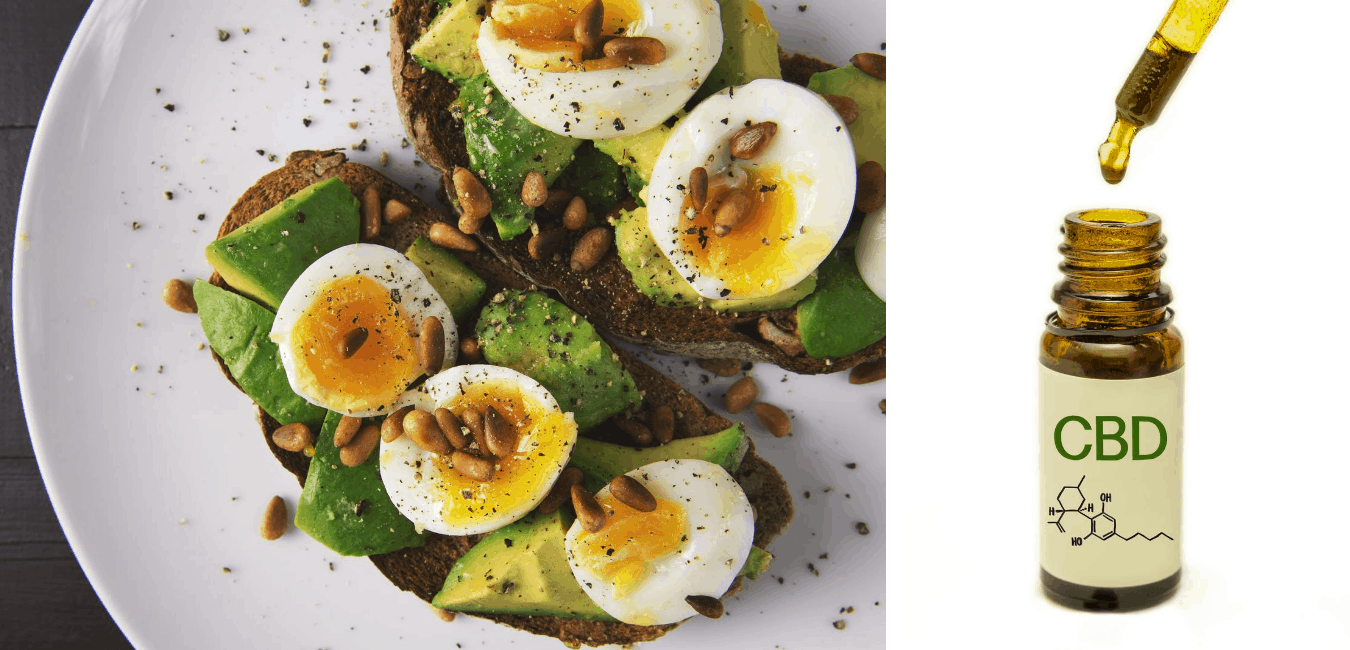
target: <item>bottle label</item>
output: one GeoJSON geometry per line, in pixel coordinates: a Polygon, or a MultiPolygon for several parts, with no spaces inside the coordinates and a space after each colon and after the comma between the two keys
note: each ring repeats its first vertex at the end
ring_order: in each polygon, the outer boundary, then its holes
{"type": "Polygon", "coordinates": [[[1124,587],[1144,585],[1167,578],[1180,569],[1181,479],[1184,368],[1155,378],[1123,380],[1089,379],[1062,374],[1041,366],[1039,434],[1040,449],[1041,567],[1064,581],[1092,587],[1124,587]]]}

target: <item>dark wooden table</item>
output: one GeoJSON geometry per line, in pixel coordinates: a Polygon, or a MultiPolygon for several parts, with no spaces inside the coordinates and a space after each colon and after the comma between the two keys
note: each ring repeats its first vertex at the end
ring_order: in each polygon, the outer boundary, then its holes
{"type": "Polygon", "coordinates": [[[0,238],[0,281],[4,291],[0,304],[0,396],[6,408],[0,411],[0,648],[131,648],[100,602],[75,559],[56,518],[40,476],[26,428],[15,369],[11,314],[10,287],[16,213],[22,179],[40,111],[62,56],[90,2],[86,0],[4,0],[0,5],[0,218],[5,236],[0,238]]]}

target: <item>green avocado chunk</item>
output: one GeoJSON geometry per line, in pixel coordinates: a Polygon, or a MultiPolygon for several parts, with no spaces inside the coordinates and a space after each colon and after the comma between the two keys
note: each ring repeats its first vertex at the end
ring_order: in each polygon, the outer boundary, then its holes
{"type": "Polygon", "coordinates": [[[486,13],[487,0],[437,0],[445,5],[428,26],[426,30],[409,49],[409,54],[424,67],[456,81],[461,81],[486,72],[477,50],[476,43],[479,27],[486,13]]]}
{"type": "Polygon", "coordinates": [[[457,611],[529,615],[549,615],[599,621],[616,621],[591,600],[574,578],[566,558],[565,537],[572,518],[561,509],[546,515],[533,513],[484,537],[453,565],[441,590],[432,601],[435,607],[457,611]]]}
{"type": "Polygon", "coordinates": [[[471,269],[450,252],[432,243],[424,237],[419,237],[409,248],[405,254],[423,273],[450,309],[458,325],[463,325],[479,304],[486,290],[486,283],[471,269]]]}
{"type": "Polygon", "coordinates": [[[808,82],[808,89],[823,94],[848,96],[859,104],[859,118],[848,127],[854,144],[856,160],[859,165],[870,160],[885,165],[886,142],[885,91],[885,82],[872,77],[851,65],[814,74],[808,82]]]}
{"type": "Polygon", "coordinates": [[[770,563],[774,556],[767,551],[756,546],[752,546],[746,561],[739,574],[754,580],[766,571],[770,563]]]}
{"type": "MultiPolygon", "coordinates": [[[[627,136],[603,139],[594,141],[595,148],[608,155],[628,172],[634,172],[641,181],[640,186],[635,188],[633,179],[629,178],[629,187],[635,197],[639,196],[639,191],[649,180],[662,150],[674,127],[662,123],[643,132],[627,136]]],[[[679,118],[684,117],[684,112],[679,110],[674,117],[679,118]]]]}
{"type": "Polygon", "coordinates": [[[663,254],[650,234],[645,206],[631,212],[623,211],[615,230],[615,244],[621,261],[630,273],[637,288],[658,304],[667,307],[686,307],[702,305],[716,311],[751,312],[787,308],[797,303],[813,292],[817,283],[816,272],[812,273],[796,285],[778,293],[758,298],[710,300],[700,297],[663,254]]]}
{"type": "Polygon", "coordinates": [[[488,364],[510,367],[530,377],[548,389],[564,411],[573,412],[579,430],[584,431],[612,416],[640,405],[641,397],[632,376],[623,366],[615,352],[596,332],[593,326],[568,307],[538,292],[503,291],[482,310],[477,326],[478,344],[488,364]]]}
{"type": "Polygon", "coordinates": [[[463,82],[455,109],[463,117],[465,141],[471,169],[479,176],[492,199],[491,214],[502,240],[509,240],[529,230],[534,210],[521,200],[521,189],[525,176],[532,171],[539,171],[550,185],[572,161],[574,153],[583,141],[558,135],[535,125],[519,113],[496,89],[484,73],[463,82]]]}
{"type": "Polygon", "coordinates": [[[358,201],[339,178],[331,178],[306,187],[233,232],[212,242],[206,249],[207,260],[230,286],[275,310],[292,284],[311,263],[334,249],[358,242],[359,217],[358,201]]]}
{"type": "Polygon", "coordinates": [[[732,474],[737,471],[746,447],[744,424],[739,423],[719,433],[691,438],[677,439],[657,447],[637,448],[607,443],[587,438],[578,438],[569,463],[583,471],[583,485],[595,493],[615,477],[654,462],[675,459],[699,459],[718,464],[732,474]]]}
{"type": "Polygon", "coordinates": [[[413,523],[399,512],[387,494],[379,472],[379,452],[372,453],[362,465],[353,468],[343,465],[339,457],[340,451],[333,443],[334,432],[342,417],[341,413],[329,411],[314,446],[315,450],[295,515],[295,525],[317,541],[343,556],[363,556],[387,553],[404,548],[425,545],[425,537],[417,532],[413,523]]]}
{"type": "Polygon", "coordinates": [[[886,304],[869,289],[859,274],[853,249],[840,247],[831,253],[818,269],[820,276],[816,291],[797,306],[797,318],[800,337],[807,353],[814,358],[841,357],[858,351],[885,337],[886,304]]]}
{"type": "Polygon", "coordinates": [[[756,79],[765,78],[781,79],[781,70],[778,55],[778,34],[771,26],[762,8],[755,0],[720,0],[723,43],[721,56],[703,84],[694,95],[691,103],[695,104],[718,91],[731,86],[744,84],[756,79]]]}
{"type": "Polygon", "coordinates": [[[268,338],[274,319],[273,313],[249,299],[198,279],[192,288],[202,327],[211,347],[224,361],[231,375],[245,393],[269,415],[282,424],[301,422],[316,430],[324,417],[325,409],[308,403],[291,389],[279,356],[279,347],[268,338]]]}
{"type": "Polygon", "coordinates": [[[553,183],[552,187],[571,191],[576,195],[583,198],[593,221],[606,215],[618,202],[625,193],[626,178],[624,170],[609,156],[587,142],[577,149],[574,160],[553,183]]]}

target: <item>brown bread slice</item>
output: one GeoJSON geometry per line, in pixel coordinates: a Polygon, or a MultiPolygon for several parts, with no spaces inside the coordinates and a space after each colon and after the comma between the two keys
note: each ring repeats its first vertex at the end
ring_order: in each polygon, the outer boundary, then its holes
{"type": "MultiPolygon", "coordinates": [[[[413,209],[411,216],[395,225],[384,224],[375,242],[403,252],[418,236],[425,236],[432,224],[442,220],[442,215],[413,194],[369,167],[345,161],[345,155],[336,151],[299,151],[291,154],[283,167],[264,176],[234,204],[217,234],[219,238],[252,220],[297,191],[317,181],[337,175],[358,197],[370,183],[376,185],[383,200],[396,199],[413,209]]],[[[428,533],[428,544],[369,558],[393,584],[430,603],[453,565],[481,536],[451,537],[428,533]]],[[[615,348],[644,396],[644,410],[648,413],[659,405],[670,405],[676,414],[676,436],[685,437],[705,435],[729,428],[733,423],[713,412],[687,390],[623,350],[615,348]]],[[[658,638],[678,625],[646,626],[586,621],[549,616],[472,614],[536,634],[555,637],[569,646],[616,644],[624,645],[658,638]]],[[[755,544],[764,549],[792,521],[793,507],[787,484],[775,468],[756,455],[752,446],[736,475],[755,510],[755,544]]],[[[471,267],[489,284],[488,296],[503,289],[529,289],[531,284],[485,250],[470,254],[458,251],[454,254],[471,267]]],[[[303,453],[285,451],[274,444],[269,433],[280,425],[259,408],[258,415],[263,439],[281,464],[303,484],[310,463],[303,453]]],[[[625,436],[609,421],[588,432],[588,436],[621,443],[625,436]]],[[[217,273],[210,279],[213,284],[229,289],[217,273]]],[[[734,594],[742,586],[738,577],[727,594],[734,594]]],[[[227,366],[216,357],[222,371],[229,377],[227,366]]]]}
{"type": "MultiPolygon", "coordinates": [[[[486,224],[480,234],[490,249],[516,272],[537,285],[551,289],[567,304],[609,335],[662,352],[695,358],[736,359],[771,363],[800,374],[836,372],[885,356],[885,338],[858,352],[838,359],[815,359],[800,351],[800,339],[783,347],[769,342],[760,333],[759,322],[762,315],[795,337],[795,308],[742,314],[720,313],[709,309],[661,307],[639,291],[612,247],[596,267],[584,272],[572,272],[565,254],[560,260],[532,260],[526,250],[528,236],[522,235],[511,241],[500,241],[486,224]]],[[[456,86],[443,76],[423,68],[407,52],[435,14],[437,4],[431,0],[394,0],[390,14],[392,79],[397,104],[406,132],[420,157],[446,177],[455,166],[469,167],[461,123],[453,119],[448,108],[459,92],[456,86]]],[[[804,85],[813,73],[835,67],[801,54],[788,55],[780,51],[783,76],[789,81],[804,85]]],[[[562,251],[571,251],[580,233],[571,233],[562,251]]]]}

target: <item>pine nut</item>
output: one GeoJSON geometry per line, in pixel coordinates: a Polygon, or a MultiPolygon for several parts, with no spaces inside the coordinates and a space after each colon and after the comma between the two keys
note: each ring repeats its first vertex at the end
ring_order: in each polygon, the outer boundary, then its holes
{"type": "Polygon", "coordinates": [[[620,37],[607,41],[603,47],[604,57],[624,65],[652,65],[660,63],[666,59],[666,48],[660,40],[650,37],[620,37]]]}
{"type": "Polygon", "coordinates": [[[492,461],[478,457],[461,450],[454,450],[451,455],[452,467],[465,476],[480,481],[490,481],[495,473],[495,467],[492,461]]]}
{"type": "Polygon", "coordinates": [[[767,121],[750,125],[739,130],[731,137],[730,151],[732,158],[745,159],[752,159],[762,154],[769,145],[776,134],[778,126],[775,122],[767,121]]]}
{"type": "Polygon", "coordinates": [[[850,97],[839,95],[827,95],[822,96],[840,116],[845,125],[850,125],[858,119],[859,115],[859,106],[855,100],[850,97]]]}
{"type": "Polygon", "coordinates": [[[518,438],[516,428],[508,421],[493,407],[489,405],[484,410],[484,428],[486,447],[487,452],[498,458],[505,458],[514,453],[518,438]]]}
{"type": "Polygon", "coordinates": [[[883,358],[862,363],[856,366],[850,371],[849,380],[850,384],[861,385],[871,383],[885,379],[886,371],[885,359],[883,358]]]}
{"type": "Polygon", "coordinates": [[[315,438],[314,434],[308,426],[302,423],[292,423],[277,428],[272,435],[273,442],[279,447],[288,451],[299,452],[314,442],[315,438]]]}
{"type": "Polygon", "coordinates": [[[622,418],[614,418],[615,424],[629,436],[638,447],[648,447],[653,445],[654,437],[650,430],[644,425],[635,421],[622,418]]]}
{"type": "Polygon", "coordinates": [[[542,209],[553,215],[561,215],[567,205],[573,197],[572,192],[564,189],[549,189],[547,198],[542,206],[542,209]]]}
{"type": "Polygon", "coordinates": [[[781,329],[766,316],[761,316],[757,326],[760,334],[766,341],[775,346],[790,356],[796,356],[806,353],[799,336],[781,329]]]}
{"type": "Polygon", "coordinates": [[[334,446],[339,448],[347,445],[351,442],[358,432],[362,424],[362,418],[347,416],[342,416],[338,424],[335,429],[333,441],[334,446]]]}
{"type": "Polygon", "coordinates": [[[407,437],[415,444],[423,450],[440,455],[449,455],[453,449],[435,418],[432,414],[425,411],[414,409],[405,415],[403,422],[403,430],[407,437]]]}
{"type": "Polygon", "coordinates": [[[597,532],[604,528],[607,520],[606,514],[593,495],[583,486],[578,483],[570,487],[570,495],[578,521],[580,521],[584,530],[591,533],[597,532]]]}
{"type": "Polygon", "coordinates": [[[733,191],[725,197],[716,212],[714,230],[715,234],[721,238],[748,221],[751,215],[750,206],[750,199],[745,193],[738,191],[733,191]]]}
{"type": "Polygon", "coordinates": [[[346,333],[343,338],[340,345],[340,353],[344,359],[349,359],[357,353],[367,340],[368,336],[368,330],[363,327],[358,327],[346,333]]]}
{"type": "Polygon", "coordinates": [[[604,8],[602,0],[593,0],[581,10],[574,26],[573,34],[574,40],[583,46],[583,61],[598,58],[601,52],[600,34],[603,26],[604,8]]]}
{"type": "Polygon", "coordinates": [[[685,598],[686,603],[699,614],[707,618],[714,619],[720,618],[724,612],[724,607],[721,601],[715,597],[702,595],[690,595],[685,598]]]}
{"type": "Polygon", "coordinates": [[[587,206],[583,198],[579,196],[574,196],[568,202],[562,216],[563,223],[566,228],[574,231],[579,230],[586,225],[588,214],[587,206]]]}
{"type": "Polygon", "coordinates": [[[197,313],[197,305],[190,284],[180,279],[174,278],[167,281],[162,290],[162,298],[166,305],[175,310],[184,313],[197,313]]]}
{"type": "Polygon", "coordinates": [[[719,377],[730,377],[739,374],[741,371],[742,361],[735,359],[699,359],[696,362],[699,367],[719,377]]]}
{"type": "Polygon", "coordinates": [[[465,362],[472,364],[477,363],[481,363],[483,359],[477,338],[471,337],[466,337],[460,340],[460,352],[465,362]]]}
{"type": "Polygon", "coordinates": [[[630,476],[622,474],[613,479],[609,484],[610,494],[622,503],[642,512],[653,512],[657,507],[657,500],[643,484],[630,476]]]}
{"type": "Polygon", "coordinates": [[[433,414],[437,422],[450,445],[456,449],[464,449],[468,447],[469,441],[464,432],[464,426],[460,419],[449,410],[444,408],[437,408],[433,414]]]}
{"type": "Polygon", "coordinates": [[[439,318],[435,316],[429,316],[422,321],[418,339],[418,354],[423,371],[428,377],[440,372],[444,364],[445,356],[445,333],[439,318]]]}
{"type": "Polygon", "coordinates": [[[360,241],[368,241],[378,236],[380,231],[381,217],[381,202],[378,188],[373,183],[366,186],[359,200],[359,207],[361,219],[361,226],[360,241]]]}
{"type": "Polygon", "coordinates": [[[696,210],[701,211],[706,203],[708,192],[708,178],[707,169],[701,165],[692,169],[689,176],[689,190],[692,207],[696,210]]]}
{"type": "Polygon", "coordinates": [[[759,389],[753,377],[746,376],[736,382],[729,387],[724,396],[724,406],[729,413],[739,413],[749,406],[758,397],[759,389]]]}
{"type": "Polygon", "coordinates": [[[395,224],[400,222],[411,216],[412,212],[411,208],[402,202],[395,199],[389,199],[384,206],[384,222],[390,224],[395,224]]]}
{"type": "Polygon", "coordinates": [[[608,251],[613,239],[613,232],[603,227],[596,227],[585,233],[578,241],[573,251],[570,262],[571,268],[574,272],[586,271],[594,267],[608,251]]]}
{"type": "Polygon", "coordinates": [[[548,493],[536,509],[542,514],[548,514],[554,512],[566,501],[570,498],[571,485],[581,484],[583,477],[582,471],[574,466],[568,466],[561,473],[548,493]]]}
{"type": "Polygon", "coordinates": [[[778,407],[764,402],[754,404],[753,410],[763,427],[776,437],[780,438],[787,437],[791,432],[791,421],[785,412],[778,407]]]}
{"type": "Polygon", "coordinates": [[[528,207],[537,208],[543,205],[546,201],[548,197],[548,188],[544,177],[539,171],[531,171],[526,176],[523,182],[521,192],[521,199],[528,207]]]}
{"type": "Polygon", "coordinates": [[[885,169],[875,161],[867,161],[857,169],[857,187],[855,201],[855,207],[865,213],[874,212],[884,207],[886,195],[885,180],[885,169]]]}
{"type": "Polygon", "coordinates": [[[531,259],[538,260],[551,259],[554,254],[559,251],[566,239],[565,230],[554,227],[546,230],[541,229],[538,233],[533,235],[527,245],[527,251],[531,259]]]}
{"type": "Polygon", "coordinates": [[[287,532],[289,525],[288,507],[285,501],[279,496],[273,496],[269,501],[265,509],[260,527],[260,534],[263,539],[269,541],[277,540],[287,532]]]}
{"type": "Polygon", "coordinates": [[[487,453],[487,447],[485,438],[484,421],[484,413],[482,408],[475,405],[471,405],[464,408],[459,415],[462,422],[470,431],[471,437],[477,448],[483,453],[487,453]]]}
{"type": "Polygon", "coordinates": [[[665,444],[671,442],[674,437],[674,413],[672,407],[668,405],[660,405],[654,411],[651,417],[650,424],[650,429],[658,444],[665,444]]]}
{"type": "Polygon", "coordinates": [[[886,77],[886,59],[885,55],[874,53],[857,53],[849,60],[855,67],[866,74],[880,80],[885,81],[886,77]]]}
{"type": "Polygon", "coordinates": [[[466,234],[472,234],[476,233],[482,220],[490,213],[492,206],[491,198],[477,176],[467,168],[457,167],[453,171],[452,176],[456,197],[460,203],[461,213],[459,229],[466,234]]]}
{"type": "Polygon", "coordinates": [[[339,449],[339,456],[342,464],[348,467],[356,467],[364,464],[380,440],[380,428],[373,423],[367,423],[361,427],[354,439],[347,445],[339,449]]]}
{"type": "Polygon", "coordinates": [[[430,228],[428,237],[433,244],[447,249],[468,252],[476,252],[479,248],[479,244],[473,237],[462,232],[454,226],[443,223],[435,223],[430,228]]]}
{"type": "Polygon", "coordinates": [[[406,405],[391,413],[387,416],[381,425],[381,440],[385,442],[392,442],[403,436],[405,432],[404,421],[407,415],[414,410],[414,406],[410,405],[406,405]]]}

